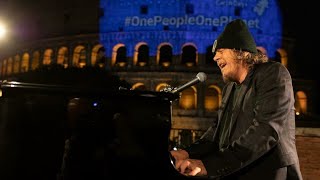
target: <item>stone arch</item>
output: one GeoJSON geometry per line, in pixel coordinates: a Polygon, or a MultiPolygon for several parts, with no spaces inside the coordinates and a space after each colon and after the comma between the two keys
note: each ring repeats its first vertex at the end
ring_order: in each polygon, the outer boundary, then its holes
{"type": "Polygon", "coordinates": [[[165,83],[161,83],[157,85],[155,89],[156,91],[160,91],[165,89],[165,88],[169,86],[169,84],[165,83]]]}
{"type": "Polygon", "coordinates": [[[283,64],[286,68],[288,65],[288,60],[287,53],[284,49],[280,48],[278,49],[277,50],[278,54],[279,52],[280,58],[281,64],[283,64]]]}
{"type": "Polygon", "coordinates": [[[182,46],[181,51],[181,55],[180,64],[181,64],[185,65],[189,67],[196,66],[198,63],[198,53],[196,45],[192,43],[186,43],[182,46]]]}
{"type": "Polygon", "coordinates": [[[34,70],[38,68],[40,64],[40,53],[38,50],[34,52],[33,53],[31,65],[31,69],[34,70]]]}
{"type": "Polygon", "coordinates": [[[86,64],[86,51],[84,46],[83,45],[79,45],[74,48],[73,57],[72,65],[76,67],[80,67],[81,68],[85,66],[86,64]]]}
{"type": "Polygon", "coordinates": [[[44,65],[48,65],[52,63],[53,50],[50,48],[45,50],[43,56],[44,54],[43,59],[42,65],[43,64],[44,65]]]}
{"type": "Polygon", "coordinates": [[[133,85],[131,89],[136,90],[146,90],[146,87],[144,83],[139,82],[137,83],[136,83],[133,85]]]}
{"type": "Polygon", "coordinates": [[[22,56],[21,66],[20,68],[20,72],[27,72],[29,69],[29,65],[30,57],[29,53],[24,53],[22,56]]]}
{"type": "Polygon", "coordinates": [[[207,111],[217,111],[221,103],[222,99],[222,94],[221,89],[217,86],[215,85],[211,85],[206,89],[204,106],[207,111]]]}
{"type": "Polygon", "coordinates": [[[158,46],[157,51],[156,63],[157,65],[161,65],[165,67],[171,66],[169,65],[172,64],[173,50],[173,46],[169,43],[165,42],[163,43],[162,43],[158,46]]]}
{"type": "Polygon", "coordinates": [[[96,45],[92,48],[91,59],[91,64],[92,66],[96,65],[98,59],[100,55],[99,56],[99,52],[104,53],[104,54],[100,56],[105,56],[105,50],[103,47],[103,46],[102,44],[98,44],[96,45]],[[101,51],[103,48],[104,50],[104,51],[101,51]]]}
{"type": "Polygon", "coordinates": [[[60,47],[58,51],[57,64],[59,64],[63,66],[65,67],[63,68],[67,68],[69,63],[68,62],[68,48],[64,46],[62,47],[60,47]]]}
{"type": "Polygon", "coordinates": [[[18,54],[14,56],[13,69],[13,73],[16,73],[14,74],[19,73],[21,60],[20,54],[19,56],[18,54]]]}
{"type": "Polygon", "coordinates": [[[7,65],[7,69],[6,73],[7,75],[11,75],[13,70],[13,59],[14,58],[10,57],[8,59],[7,65]]]}
{"type": "Polygon", "coordinates": [[[125,66],[127,63],[126,55],[126,51],[125,44],[120,43],[118,44],[113,47],[112,54],[111,66],[119,65],[121,67],[125,66]],[[122,51],[124,51],[123,53],[125,54],[118,54],[122,52],[122,51]],[[125,59],[122,59],[123,58],[125,59]]]}
{"type": "Polygon", "coordinates": [[[179,106],[180,108],[189,110],[192,109],[196,109],[197,107],[197,89],[193,86],[190,87],[182,91],[181,94],[179,101],[179,106]]]}
{"type": "Polygon", "coordinates": [[[297,91],[295,94],[295,104],[296,114],[306,114],[307,112],[307,96],[305,92],[303,91],[297,91]]]}

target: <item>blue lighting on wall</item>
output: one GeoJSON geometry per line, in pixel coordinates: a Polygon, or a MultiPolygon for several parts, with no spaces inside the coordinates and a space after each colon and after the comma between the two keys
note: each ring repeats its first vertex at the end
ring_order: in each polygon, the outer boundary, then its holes
{"type": "Polygon", "coordinates": [[[276,50],[281,47],[282,31],[282,17],[278,6],[276,0],[178,0],[143,0],[129,1],[121,0],[115,1],[101,0],[100,4],[103,11],[103,16],[100,20],[100,37],[101,43],[106,47],[106,56],[111,57],[113,47],[120,43],[125,44],[127,51],[127,56],[133,56],[135,45],[140,42],[146,42],[150,48],[150,55],[155,57],[158,45],[165,42],[173,44],[173,54],[181,54],[182,45],[186,43],[193,43],[196,47],[199,53],[206,54],[206,48],[209,47],[221,32],[227,23],[236,18],[241,18],[245,20],[250,28],[250,30],[255,38],[257,46],[260,46],[266,49],[270,58],[274,57],[276,50]]]}

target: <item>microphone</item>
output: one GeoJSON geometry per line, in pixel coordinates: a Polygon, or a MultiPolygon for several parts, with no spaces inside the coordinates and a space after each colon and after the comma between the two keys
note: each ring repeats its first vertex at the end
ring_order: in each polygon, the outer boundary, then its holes
{"type": "Polygon", "coordinates": [[[200,82],[204,82],[207,78],[207,75],[203,72],[199,72],[196,76],[195,78],[188,82],[184,84],[183,85],[173,89],[171,92],[172,93],[177,93],[183,91],[185,89],[190,87],[191,86],[200,82]]]}

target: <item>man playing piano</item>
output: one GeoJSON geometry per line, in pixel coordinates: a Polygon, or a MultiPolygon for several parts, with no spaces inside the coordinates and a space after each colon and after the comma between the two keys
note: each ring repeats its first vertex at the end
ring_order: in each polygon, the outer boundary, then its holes
{"type": "Polygon", "coordinates": [[[223,98],[221,106],[218,113],[218,122],[216,127],[210,127],[204,135],[197,141],[185,149],[172,150],[171,153],[175,160],[175,167],[181,173],[188,176],[204,176],[221,179],[264,179],[269,180],[302,179],[295,143],[295,122],[294,97],[291,76],[286,68],[281,64],[277,62],[269,61],[265,55],[257,51],[255,42],[244,20],[236,19],[227,24],[224,30],[215,41],[212,50],[214,54],[213,60],[217,62],[226,85],[223,90],[223,98]]]}

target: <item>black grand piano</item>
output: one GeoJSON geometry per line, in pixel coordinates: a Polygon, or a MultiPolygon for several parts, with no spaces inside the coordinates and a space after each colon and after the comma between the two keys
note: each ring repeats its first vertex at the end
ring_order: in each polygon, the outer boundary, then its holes
{"type": "MultiPolygon", "coordinates": [[[[111,86],[104,83],[110,83],[110,77],[108,82],[98,81],[100,85],[92,84],[92,78],[81,82],[76,79],[68,78],[58,82],[50,79],[35,75],[36,79],[32,78],[20,78],[4,80],[0,83],[1,94],[0,103],[0,180],[30,179],[37,180],[89,180],[124,179],[192,179],[178,173],[174,168],[170,154],[169,137],[171,126],[171,102],[178,98],[176,94],[164,92],[160,92],[131,90],[119,81],[112,81],[111,86]]],[[[53,78],[58,74],[52,74],[53,78]]]]}

